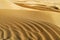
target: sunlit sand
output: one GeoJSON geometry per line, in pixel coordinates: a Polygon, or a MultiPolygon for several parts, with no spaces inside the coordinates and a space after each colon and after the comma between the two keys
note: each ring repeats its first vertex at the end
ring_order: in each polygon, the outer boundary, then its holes
{"type": "Polygon", "coordinates": [[[59,19],[60,15],[60,8],[56,6],[52,6],[40,4],[33,4],[33,2],[31,2],[31,4],[20,3],[16,2],[12,2],[12,0],[11,1],[9,0],[0,0],[0,40],[60,40],[60,17],[59,19]]]}
{"type": "MultiPolygon", "coordinates": [[[[50,14],[50,13],[42,11],[34,11],[28,10],[30,11],[26,10],[14,10],[4,9],[0,9],[0,39],[3,40],[60,40],[60,28],[56,25],[55,25],[53,20],[50,14]],[[46,15],[46,13],[47,13],[47,14],[46,15]]],[[[51,13],[53,13],[52,11],[51,13]]]]}
{"type": "Polygon", "coordinates": [[[58,7],[54,6],[49,6],[41,4],[32,4],[20,3],[18,3],[18,2],[14,4],[18,5],[22,7],[34,9],[39,10],[49,11],[60,12],[60,9],[58,7]]]}

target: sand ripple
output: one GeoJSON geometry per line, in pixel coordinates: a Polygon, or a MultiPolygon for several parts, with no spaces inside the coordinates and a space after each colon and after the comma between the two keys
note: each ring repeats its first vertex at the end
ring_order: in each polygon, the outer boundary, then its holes
{"type": "Polygon", "coordinates": [[[11,18],[9,21],[5,22],[0,22],[0,40],[60,40],[60,28],[58,26],[45,22],[41,21],[37,21],[28,19],[15,19],[12,21],[11,22],[11,18]]]}

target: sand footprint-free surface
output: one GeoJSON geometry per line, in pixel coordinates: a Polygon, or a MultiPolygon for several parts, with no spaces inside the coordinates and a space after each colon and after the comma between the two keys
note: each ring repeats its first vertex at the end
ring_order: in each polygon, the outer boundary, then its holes
{"type": "MultiPolygon", "coordinates": [[[[3,10],[0,10],[0,40],[60,40],[60,28],[54,24],[40,20],[36,19],[38,20],[34,19],[37,17],[33,16],[31,16],[34,15],[32,12],[32,15],[30,15],[29,13],[29,15],[26,13],[24,14],[20,12],[21,13],[14,11],[9,12],[7,9],[7,11],[3,10]]],[[[22,12],[23,12],[23,11],[22,10],[22,12]]],[[[36,12],[35,13],[36,15],[36,12]]],[[[43,17],[42,16],[42,18],[43,18],[43,17]]]]}

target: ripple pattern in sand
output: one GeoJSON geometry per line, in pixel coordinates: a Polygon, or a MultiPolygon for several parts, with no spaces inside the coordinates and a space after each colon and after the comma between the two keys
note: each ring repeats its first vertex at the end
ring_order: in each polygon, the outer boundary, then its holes
{"type": "Polygon", "coordinates": [[[0,40],[60,40],[60,28],[58,26],[45,22],[41,21],[37,21],[28,19],[20,19],[22,20],[18,19],[13,19],[15,20],[11,21],[10,20],[6,22],[0,22],[0,40]]]}

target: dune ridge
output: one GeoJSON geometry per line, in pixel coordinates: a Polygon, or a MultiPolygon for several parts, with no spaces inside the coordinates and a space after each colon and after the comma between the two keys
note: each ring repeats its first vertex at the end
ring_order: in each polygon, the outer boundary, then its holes
{"type": "Polygon", "coordinates": [[[22,7],[27,8],[39,10],[49,11],[58,12],[60,13],[60,9],[58,7],[54,6],[49,6],[41,4],[33,4],[21,3],[16,2],[15,4],[22,7]]]}

